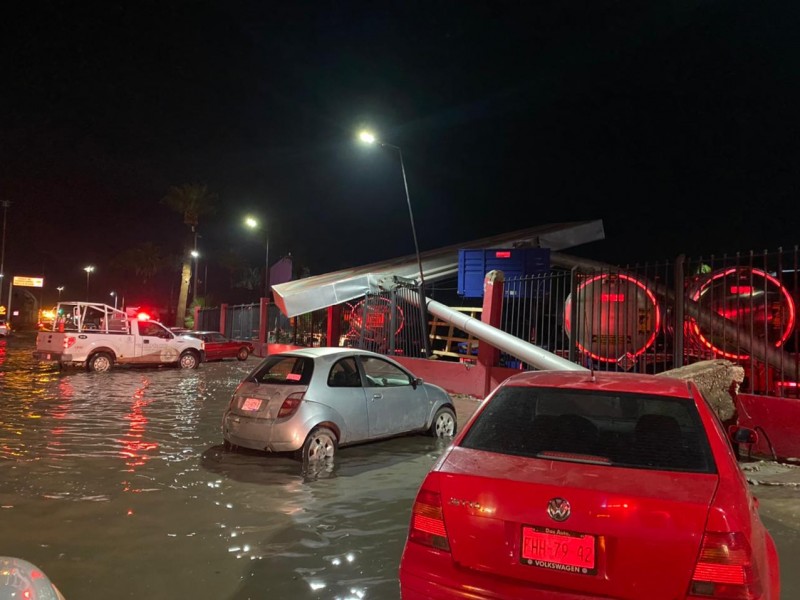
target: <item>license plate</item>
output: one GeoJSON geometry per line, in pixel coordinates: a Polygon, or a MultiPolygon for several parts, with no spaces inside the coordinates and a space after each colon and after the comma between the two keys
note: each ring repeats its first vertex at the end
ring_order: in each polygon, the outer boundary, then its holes
{"type": "Polygon", "coordinates": [[[247,411],[256,411],[260,409],[262,403],[262,399],[252,398],[246,398],[242,406],[242,410],[247,411]]]}
{"type": "Polygon", "coordinates": [[[566,531],[559,529],[530,526],[522,526],[521,562],[527,565],[580,574],[593,575],[597,573],[595,564],[596,552],[596,537],[592,535],[566,531]]]}

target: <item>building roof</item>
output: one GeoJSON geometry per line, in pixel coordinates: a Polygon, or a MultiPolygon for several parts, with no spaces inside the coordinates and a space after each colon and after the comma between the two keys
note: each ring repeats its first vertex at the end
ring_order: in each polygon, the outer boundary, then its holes
{"type": "MultiPolygon", "coordinates": [[[[387,282],[395,277],[418,279],[419,272],[416,255],[409,255],[393,259],[296,280],[272,286],[276,304],[286,316],[291,317],[348,301],[386,289],[387,282]]],[[[605,238],[602,220],[594,220],[543,225],[496,235],[420,253],[425,282],[430,283],[458,276],[458,253],[459,249],[538,247],[549,248],[556,251],[605,238]]]]}

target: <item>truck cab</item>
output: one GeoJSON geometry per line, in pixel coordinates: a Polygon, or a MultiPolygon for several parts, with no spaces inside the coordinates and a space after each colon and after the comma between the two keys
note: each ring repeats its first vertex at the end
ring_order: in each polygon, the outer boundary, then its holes
{"type": "Polygon", "coordinates": [[[161,323],[150,320],[144,315],[131,314],[104,304],[83,302],[64,302],[57,305],[54,319],[50,328],[37,334],[35,358],[41,361],[56,363],[60,366],[82,366],[91,371],[108,371],[116,365],[174,365],[183,368],[197,368],[205,356],[204,342],[195,338],[174,333],[161,323]]]}

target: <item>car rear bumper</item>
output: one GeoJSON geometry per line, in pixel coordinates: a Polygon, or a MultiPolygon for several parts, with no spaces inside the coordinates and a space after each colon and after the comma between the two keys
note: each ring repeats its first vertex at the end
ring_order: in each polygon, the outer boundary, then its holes
{"type": "Polygon", "coordinates": [[[304,440],[299,441],[282,439],[281,432],[286,430],[282,427],[274,428],[272,419],[263,419],[251,418],[226,412],[223,418],[222,426],[224,439],[234,445],[246,448],[271,452],[289,452],[297,450],[301,447],[304,440]]]}
{"type": "Polygon", "coordinates": [[[521,582],[456,566],[449,553],[436,550],[408,541],[401,560],[400,573],[401,600],[524,600],[536,597],[548,598],[550,600],[595,600],[601,597],[557,591],[551,588],[541,588],[521,582]]]}
{"type": "Polygon", "coordinates": [[[73,358],[72,355],[59,352],[51,351],[35,351],[33,354],[34,359],[42,361],[49,361],[53,362],[66,363],[72,362],[73,358]]]}

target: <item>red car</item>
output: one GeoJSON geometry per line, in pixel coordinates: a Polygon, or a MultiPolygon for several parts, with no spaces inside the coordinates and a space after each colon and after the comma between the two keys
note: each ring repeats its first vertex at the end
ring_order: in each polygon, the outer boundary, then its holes
{"type": "MultiPolygon", "coordinates": [[[[545,598],[562,600],[615,599],[645,600],[708,599],[779,599],[779,564],[775,544],[758,516],[757,504],[737,463],[728,434],[694,383],[647,375],[563,371],[522,373],[507,380],[490,395],[424,480],[413,507],[409,533],[399,569],[402,599],[514,599],[545,598]]],[[[754,442],[755,432],[743,428],[732,432],[737,442],[754,442]]]]}
{"type": "Polygon", "coordinates": [[[254,349],[252,342],[229,339],[218,332],[210,331],[188,331],[183,334],[202,339],[205,343],[206,361],[219,360],[226,358],[236,358],[241,361],[245,361],[254,349]]]}

